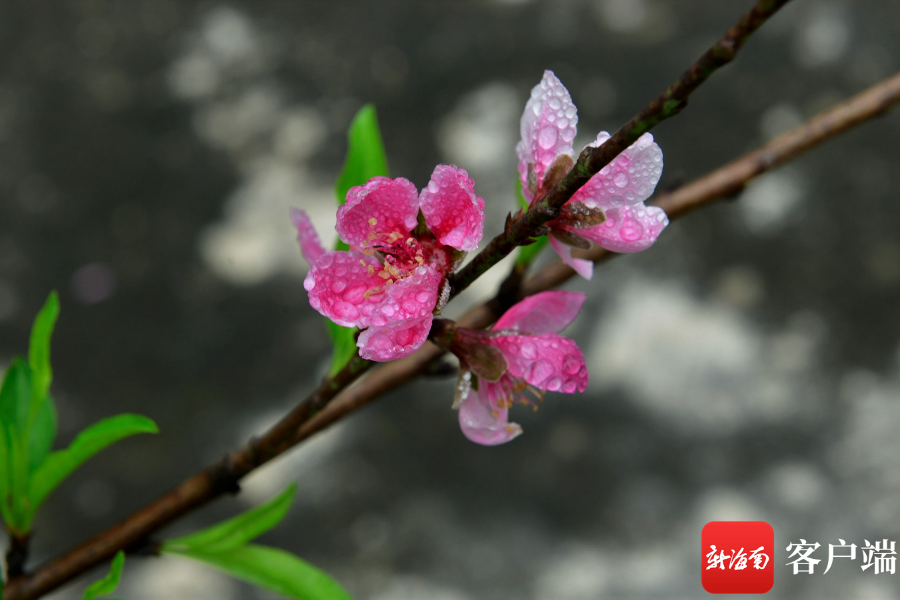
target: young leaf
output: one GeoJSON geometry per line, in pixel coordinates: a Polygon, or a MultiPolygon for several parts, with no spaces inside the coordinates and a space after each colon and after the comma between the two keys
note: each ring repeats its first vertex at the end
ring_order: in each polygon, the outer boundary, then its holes
{"type": "Polygon", "coordinates": [[[351,187],[362,185],[374,176],[388,176],[388,169],[387,160],[378,124],[376,110],[372,104],[366,104],[357,113],[352,120],[348,133],[348,150],[343,168],[335,186],[335,192],[339,206],[345,203],[347,193],[351,187]]]}
{"type": "MultiPolygon", "coordinates": [[[[338,206],[346,203],[346,195],[350,188],[364,184],[374,176],[389,176],[387,160],[378,124],[376,110],[372,104],[366,104],[355,114],[348,131],[348,150],[342,171],[335,185],[335,193],[338,206]]],[[[326,326],[334,347],[331,364],[329,370],[329,377],[338,373],[357,352],[355,336],[357,329],[339,326],[326,319],[326,326]]],[[[335,250],[349,250],[347,245],[338,238],[335,250]]]]}
{"type": "Polygon", "coordinates": [[[111,564],[110,572],[103,578],[91,584],[85,591],[82,600],[93,600],[98,596],[108,594],[114,592],[119,583],[124,566],[125,558],[124,552],[120,550],[114,557],[111,564]]]}
{"type": "Polygon", "coordinates": [[[49,394],[40,405],[30,428],[28,440],[29,471],[34,472],[44,461],[51,449],[57,432],[57,416],[55,406],[49,394]]]}
{"type": "Polygon", "coordinates": [[[50,492],[58,486],[71,472],[96,453],[122,438],[141,433],[158,433],[158,428],[153,421],[143,416],[131,414],[124,414],[102,420],[80,432],[68,448],[51,453],[32,475],[28,492],[32,510],[36,510],[50,492]]]}
{"type": "Polygon", "coordinates": [[[357,329],[352,327],[343,327],[338,325],[326,318],[326,327],[333,344],[333,351],[331,364],[329,369],[328,376],[331,377],[338,373],[348,363],[351,358],[357,354],[356,335],[357,329]]]}
{"type": "MultiPolygon", "coordinates": [[[[541,236],[533,243],[520,248],[516,261],[516,265],[527,265],[531,264],[545,246],[548,240],[547,236],[541,236]]],[[[516,176],[516,194],[518,206],[528,209],[530,203],[523,197],[521,180],[516,176]]]]}
{"type": "Polygon", "coordinates": [[[276,526],[286,515],[292,503],[296,490],[296,484],[292,484],[276,497],[265,504],[245,512],[235,517],[189,535],[167,541],[163,544],[162,551],[182,552],[193,551],[208,553],[215,553],[227,551],[243,546],[260,535],[276,526]]]}
{"type": "Polygon", "coordinates": [[[209,553],[194,551],[167,552],[201,561],[236,578],[296,600],[351,600],[350,596],[338,583],[325,573],[290,553],[279,549],[257,545],[248,545],[223,552],[209,553]]]}
{"type": "Polygon", "coordinates": [[[29,404],[31,395],[30,372],[28,364],[22,359],[17,357],[12,362],[6,371],[0,393],[0,423],[7,427],[19,432],[24,428],[27,420],[29,404]]]}
{"type": "Polygon", "coordinates": [[[34,321],[29,344],[29,358],[28,362],[31,370],[32,380],[31,402],[30,415],[35,414],[48,391],[52,380],[52,371],[50,361],[50,339],[60,310],[57,293],[53,290],[34,321]]]}

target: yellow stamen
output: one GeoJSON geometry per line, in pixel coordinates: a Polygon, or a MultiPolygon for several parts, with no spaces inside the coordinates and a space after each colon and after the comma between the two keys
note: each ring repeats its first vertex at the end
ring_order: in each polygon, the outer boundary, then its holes
{"type": "Polygon", "coordinates": [[[368,222],[371,226],[375,226],[377,223],[377,219],[373,217],[369,219],[368,222]]]}

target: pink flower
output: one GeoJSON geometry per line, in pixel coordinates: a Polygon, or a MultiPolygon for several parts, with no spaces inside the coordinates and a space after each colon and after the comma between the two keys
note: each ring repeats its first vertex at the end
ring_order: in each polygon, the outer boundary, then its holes
{"type": "MultiPolygon", "coordinates": [[[[584,293],[561,291],[547,291],[529,297],[510,308],[488,332],[482,332],[482,342],[498,349],[506,363],[506,371],[494,383],[465,370],[461,378],[463,389],[458,397],[459,421],[464,435],[473,442],[485,445],[496,445],[508,442],[523,432],[519,424],[508,422],[508,410],[515,403],[534,404],[524,393],[529,391],[541,399],[543,390],[570,393],[584,391],[589,380],[582,352],[573,340],[558,335],[577,315],[585,299],[584,293]]],[[[460,358],[464,369],[469,367],[466,356],[460,358]]]]}
{"type": "Polygon", "coordinates": [[[445,302],[449,290],[445,277],[468,251],[476,249],[482,237],[484,200],[474,194],[474,183],[465,171],[452,165],[437,165],[428,185],[418,194],[414,185],[404,178],[376,177],[348,191],[346,203],[338,209],[336,229],[341,239],[351,247],[349,251],[325,252],[305,212],[294,209],[292,213],[302,253],[312,266],[304,282],[312,307],[339,325],[363,329],[357,344],[364,359],[387,361],[404,357],[418,349],[427,337],[440,295],[445,302]],[[427,228],[416,224],[420,210],[427,228]]]}
{"type": "MultiPolygon", "coordinates": [[[[646,133],[592,178],[564,206],[560,217],[547,224],[551,229],[550,242],[563,261],[588,280],[592,277],[593,263],[571,257],[572,246],[585,247],[592,241],[609,250],[622,253],[637,252],[650,247],[669,222],[663,210],[654,206],[645,206],[644,202],[653,192],[660,178],[663,164],[662,153],[650,133],[646,133]]],[[[521,120],[521,139],[516,148],[519,160],[518,167],[524,195],[532,204],[546,195],[574,164],[575,156],[572,144],[576,133],[577,111],[567,90],[553,73],[547,69],[539,85],[533,88],[521,120]]],[[[601,132],[595,141],[585,146],[598,147],[611,136],[606,132],[601,132]]]]}

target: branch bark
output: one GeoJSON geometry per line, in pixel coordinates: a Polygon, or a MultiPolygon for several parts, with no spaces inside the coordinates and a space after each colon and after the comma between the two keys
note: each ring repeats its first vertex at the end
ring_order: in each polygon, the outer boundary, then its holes
{"type": "MultiPolygon", "coordinates": [[[[65,554],[42,565],[32,573],[10,579],[4,593],[5,600],[27,600],[37,598],[112,557],[117,550],[139,547],[154,533],[180,516],[211,501],[222,494],[237,491],[237,481],[252,470],[377,398],[422,373],[443,351],[428,342],[419,352],[405,359],[383,365],[354,387],[349,385],[372,365],[358,358],[334,378],[324,382],[315,392],[261,438],[253,440],[218,463],[187,479],[174,489],[129,517],[65,554]]],[[[674,219],[734,193],[755,177],[782,164],[804,152],[867,120],[885,113],[900,100],[900,78],[898,74],[784,134],[758,149],[686,185],[675,192],[657,197],[656,202],[674,219]]],[[[575,274],[561,262],[546,267],[525,281],[519,295],[526,296],[558,286],[575,274]]],[[[496,320],[513,297],[472,308],[459,322],[462,327],[484,328],[496,320]]],[[[599,262],[616,255],[597,247],[587,257],[599,262]]]]}
{"type": "Polygon", "coordinates": [[[657,98],[645,107],[598,148],[584,148],[572,169],[544,198],[534,204],[520,217],[512,222],[506,230],[497,236],[471,261],[462,269],[450,277],[452,298],[516,248],[531,238],[541,226],[557,217],[562,206],[592,177],[657,124],[681,112],[687,105],[690,95],[716,71],[733,60],[749,36],[790,0],[761,0],[657,98]]]}

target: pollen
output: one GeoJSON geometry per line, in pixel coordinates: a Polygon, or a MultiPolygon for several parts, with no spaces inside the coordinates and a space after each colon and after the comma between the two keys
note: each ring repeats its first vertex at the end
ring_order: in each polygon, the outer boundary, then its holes
{"type": "Polygon", "coordinates": [[[374,217],[370,217],[372,218],[368,219],[368,222],[370,226],[375,226],[377,223],[377,219],[374,217]]]}

